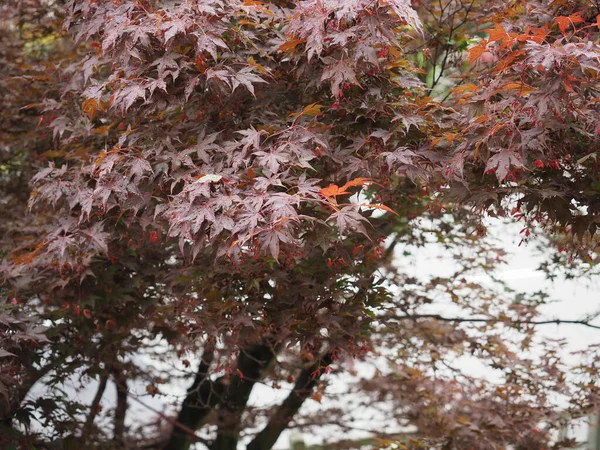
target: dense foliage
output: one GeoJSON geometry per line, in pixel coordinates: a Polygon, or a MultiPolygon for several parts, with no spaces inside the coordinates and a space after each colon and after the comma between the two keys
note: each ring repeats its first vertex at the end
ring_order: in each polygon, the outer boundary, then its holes
{"type": "Polygon", "coordinates": [[[600,7],[583,1],[399,0],[232,0],[77,0],[67,1],[23,0],[1,7],[0,90],[5,107],[0,118],[2,212],[1,290],[7,300],[0,315],[0,413],[6,444],[26,448],[71,448],[84,442],[92,448],[196,448],[268,450],[287,428],[357,430],[361,412],[377,411],[384,426],[369,429],[383,447],[456,449],[569,448],[575,444],[556,435],[566,415],[585,415],[597,405],[597,366],[592,348],[582,356],[588,363],[569,368],[560,358],[560,342],[538,342],[535,333],[545,295],[527,296],[474,280],[478,270],[492,271],[503,255],[486,237],[486,217],[500,217],[523,223],[523,239],[535,232],[550,234],[552,267],[567,264],[576,271],[596,264],[600,205],[599,137],[600,7]],[[158,422],[140,423],[127,412],[142,396],[133,386],[144,385],[148,397],[168,394],[160,385],[177,381],[182,374],[191,386],[176,411],[157,412],[158,422]],[[410,277],[400,266],[431,242],[438,242],[457,263],[453,275],[427,280],[410,277]],[[278,405],[248,401],[258,383],[288,392],[278,405]],[[63,386],[75,378],[81,386],[96,379],[97,393],[87,404],[63,386]],[[481,380],[460,369],[463,357],[479,359],[495,375],[481,380]],[[100,404],[110,383],[117,389],[114,404],[106,411],[100,404]],[[167,371],[142,363],[140,356],[178,366],[167,371]],[[348,392],[327,394],[337,375],[348,392]],[[307,401],[324,401],[321,409],[302,408],[307,401]],[[32,395],[35,386],[43,385],[48,395],[32,395]],[[376,371],[355,370],[355,365],[375,365],[376,371]]]}

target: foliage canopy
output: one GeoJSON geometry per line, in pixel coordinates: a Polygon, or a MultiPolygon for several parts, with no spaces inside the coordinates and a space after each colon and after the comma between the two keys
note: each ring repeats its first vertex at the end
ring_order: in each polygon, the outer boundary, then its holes
{"type": "Polygon", "coordinates": [[[568,0],[341,0],[203,0],[30,0],[0,7],[0,90],[3,100],[0,173],[3,202],[1,288],[8,301],[0,313],[0,417],[7,441],[19,446],[65,448],[82,441],[95,448],[197,448],[269,450],[287,428],[356,430],[361,410],[377,409],[392,432],[372,428],[382,447],[451,449],[484,448],[570,448],[574,442],[555,438],[564,416],[557,404],[574,416],[587,414],[597,403],[595,348],[583,354],[591,362],[570,368],[558,357],[561,343],[544,342],[531,351],[544,295],[526,296],[473,280],[476,270],[492,271],[503,255],[486,237],[485,218],[495,216],[522,223],[524,240],[533,232],[548,234],[553,265],[569,264],[576,270],[596,264],[600,214],[599,141],[600,7],[589,2],[568,0]],[[133,386],[146,385],[146,396],[162,396],[161,384],[175,382],[181,370],[192,385],[175,413],[165,411],[153,425],[136,423],[127,412],[142,396],[133,386]],[[409,276],[396,263],[435,240],[457,261],[454,275],[425,281],[409,276]],[[97,392],[90,405],[62,392],[63,381],[97,379],[97,392]],[[282,403],[263,407],[248,400],[259,384],[289,391],[282,403]],[[460,370],[460,357],[476,357],[497,374],[498,382],[475,378],[460,370]],[[327,398],[332,369],[348,379],[345,406],[327,398]],[[114,407],[102,412],[101,401],[109,382],[117,388],[114,407]],[[141,362],[141,355],[180,366],[167,372],[141,362]],[[356,360],[374,364],[378,369],[368,377],[353,368],[356,360]],[[46,397],[27,396],[37,382],[52,392],[46,397]],[[329,399],[316,412],[302,405],[329,399]],[[358,412],[347,408],[357,397],[358,412]],[[409,426],[414,434],[398,437],[409,426]]]}

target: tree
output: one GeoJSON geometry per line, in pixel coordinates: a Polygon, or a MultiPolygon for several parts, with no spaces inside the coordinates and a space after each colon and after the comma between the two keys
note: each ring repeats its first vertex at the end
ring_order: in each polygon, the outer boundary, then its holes
{"type": "MultiPolygon", "coordinates": [[[[271,449],[285,429],[334,426],[344,431],[356,429],[356,414],[345,406],[326,406],[314,413],[300,409],[310,399],[321,403],[332,370],[348,370],[363,410],[385,404],[384,421],[397,427],[393,433],[371,429],[390,446],[401,427],[414,426],[417,434],[398,443],[403,448],[546,448],[564,419],[558,404],[577,417],[597,406],[595,349],[589,349],[590,364],[570,368],[557,356],[561,343],[544,343],[542,350],[531,351],[544,295],[525,296],[472,280],[476,269],[490,270],[503,256],[485,237],[485,216],[511,217],[524,223],[524,236],[538,229],[555,235],[556,251],[589,266],[597,262],[598,184],[598,8],[585,2],[388,0],[226,1],[77,0],[52,5],[26,1],[31,10],[4,9],[5,37],[15,55],[29,61],[39,37],[15,37],[11,31],[33,29],[36,20],[61,18],[72,42],[53,25],[44,31],[63,63],[46,60],[46,66],[9,65],[3,78],[6,98],[39,116],[40,129],[22,113],[2,117],[10,122],[10,164],[3,165],[3,182],[30,182],[29,215],[25,215],[21,183],[3,239],[3,292],[9,300],[1,317],[2,419],[7,438],[18,445],[68,447],[73,440],[101,448],[188,448],[193,443],[213,449],[271,449]],[[130,386],[143,381],[149,396],[161,395],[161,384],[177,377],[140,364],[135,355],[143,353],[157,360],[166,358],[157,340],[190,371],[189,354],[202,354],[176,416],[161,412],[162,425],[135,430],[125,422],[131,403],[141,401],[130,386]],[[433,238],[456,257],[456,274],[426,282],[409,277],[394,264],[395,249],[421,248],[433,238]],[[61,382],[72,376],[99,381],[90,405],[62,393],[61,382]],[[259,382],[290,391],[280,404],[262,408],[248,400],[259,382]],[[499,382],[475,379],[460,370],[460,356],[472,355],[497,372],[499,382]],[[110,382],[117,388],[111,428],[99,423],[101,401],[110,382]],[[373,376],[352,375],[352,360],[367,358],[378,366],[373,376]],[[40,379],[53,395],[27,399],[27,394],[40,379]],[[457,316],[431,313],[431,306],[449,301],[457,316]],[[9,83],[34,80],[35,90],[16,93],[9,83]],[[31,170],[21,171],[13,162],[18,156],[31,170]],[[53,142],[38,138],[50,128],[53,142]],[[29,427],[31,420],[41,423],[41,431],[29,427]]],[[[574,443],[563,439],[554,448],[568,448],[574,443]]]]}

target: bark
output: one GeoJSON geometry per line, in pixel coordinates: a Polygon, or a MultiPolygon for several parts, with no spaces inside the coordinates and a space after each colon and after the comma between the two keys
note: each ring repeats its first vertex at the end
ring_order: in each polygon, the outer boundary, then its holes
{"type": "Polygon", "coordinates": [[[164,448],[166,450],[184,450],[189,448],[194,438],[186,429],[193,430],[197,430],[201,425],[203,421],[216,404],[221,394],[221,383],[211,381],[208,377],[210,366],[214,358],[214,341],[210,341],[205,347],[202,358],[197,371],[195,379],[187,394],[177,418],[177,423],[183,427],[174,426],[169,440],[164,448]]]}
{"type": "Polygon", "coordinates": [[[108,374],[101,375],[102,376],[95,396],[90,407],[90,412],[87,418],[84,426],[82,432],[82,441],[87,442],[91,434],[94,420],[97,414],[100,403],[105,391],[108,379],[108,374]]]}
{"type": "Polygon", "coordinates": [[[128,405],[127,404],[127,382],[126,377],[122,369],[113,366],[113,375],[116,387],[117,395],[117,401],[114,418],[114,436],[113,438],[116,448],[124,448],[125,417],[128,405]]]}
{"type": "Polygon", "coordinates": [[[247,450],[266,450],[271,449],[294,416],[297,413],[304,402],[312,393],[320,377],[324,370],[332,361],[332,355],[328,353],[310,366],[302,370],[292,391],[272,416],[264,429],[257,434],[247,447],[247,450]]]}
{"type": "Polygon", "coordinates": [[[239,438],[241,417],[244,411],[254,384],[261,378],[264,371],[275,358],[276,351],[270,343],[266,341],[260,344],[251,345],[241,352],[238,358],[236,374],[232,376],[219,410],[217,437],[212,445],[210,450],[236,450],[239,438]]]}

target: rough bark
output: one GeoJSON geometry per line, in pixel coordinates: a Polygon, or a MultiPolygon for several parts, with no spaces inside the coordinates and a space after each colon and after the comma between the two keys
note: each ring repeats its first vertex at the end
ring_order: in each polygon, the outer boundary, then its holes
{"type": "Polygon", "coordinates": [[[183,450],[189,448],[194,438],[186,429],[194,430],[198,429],[207,415],[215,406],[221,394],[221,383],[211,381],[208,377],[210,366],[214,358],[214,341],[206,344],[203,354],[195,379],[187,394],[177,418],[177,423],[183,427],[174,426],[169,440],[163,450],[183,450]]]}
{"type": "Polygon", "coordinates": [[[126,377],[121,368],[113,368],[113,373],[117,394],[117,401],[114,418],[114,436],[113,438],[116,448],[124,448],[125,419],[127,408],[127,382],[126,377]]]}
{"type": "Polygon", "coordinates": [[[261,377],[263,372],[275,358],[276,351],[270,343],[266,341],[260,344],[252,344],[239,354],[237,365],[237,372],[232,376],[219,410],[217,436],[210,450],[236,450],[239,437],[241,417],[245,408],[251,391],[254,385],[261,377]]]}
{"type": "Polygon", "coordinates": [[[89,439],[92,431],[93,425],[94,420],[97,414],[100,403],[105,391],[108,379],[108,374],[104,374],[101,378],[96,394],[90,406],[90,411],[85,424],[82,431],[82,441],[86,443],[89,439]]]}
{"type": "Polygon", "coordinates": [[[263,430],[261,430],[249,444],[246,450],[266,450],[271,449],[294,416],[297,413],[304,402],[311,394],[325,368],[332,362],[332,355],[328,353],[310,366],[302,370],[293,389],[289,395],[271,417],[268,423],[263,430]]]}

